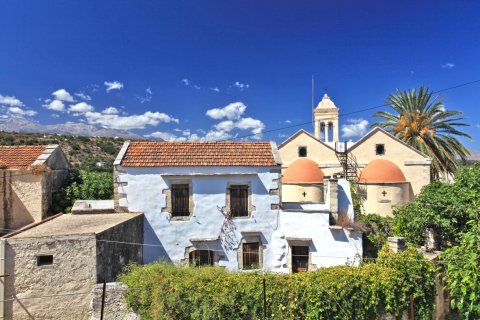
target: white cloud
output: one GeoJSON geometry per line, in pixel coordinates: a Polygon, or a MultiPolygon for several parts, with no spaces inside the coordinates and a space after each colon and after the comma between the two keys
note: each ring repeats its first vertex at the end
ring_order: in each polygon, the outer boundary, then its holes
{"type": "Polygon", "coordinates": [[[448,63],[441,64],[441,68],[446,69],[451,69],[455,67],[455,64],[450,62],[446,62],[448,63]]]}
{"type": "Polygon", "coordinates": [[[147,88],[145,91],[145,92],[144,96],[139,96],[137,97],[140,101],[142,104],[146,102],[150,102],[152,100],[153,94],[151,88],[147,88]]]}
{"type": "Polygon", "coordinates": [[[209,90],[217,92],[220,92],[220,89],[217,87],[211,87],[213,88],[209,88],[209,90]]]}
{"type": "Polygon", "coordinates": [[[109,107],[101,111],[102,114],[119,114],[120,112],[117,108],[113,107],[109,107]]]}
{"type": "Polygon", "coordinates": [[[286,134],[278,134],[278,137],[281,138],[287,138],[290,136],[286,134]]]}
{"type": "Polygon", "coordinates": [[[343,125],[341,128],[342,133],[342,137],[347,138],[355,137],[358,136],[362,136],[367,132],[368,122],[369,121],[360,118],[358,119],[349,119],[346,121],[350,124],[343,125]]]}
{"type": "Polygon", "coordinates": [[[206,115],[214,119],[219,119],[226,118],[230,120],[236,120],[240,118],[242,116],[246,109],[246,105],[245,105],[241,102],[235,102],[228,105],[223,108],[216,108],[208,110],[207,109],[206,115]]]}
{"type": "Polygon", "coordinates": [[[181,80],[181,83],[186,86],[189,87],[193,88],[200,91],[201,87],[195,84],[190,80],[186,78],[185,78],[181,80]]]}
{"type": "Polygon", "coordinates": [[[293,122],[290,120],[284,120],[286,121],[282,121],[287,124],[289,124],[293,122]]]}
{"type": "Polygon", "coordinates": [[[234,129],[235,128],[235,124],[233,121],[229,120],[226,120],[214,125],[214,128],[217,130],[228,132],[234,129]]]}
{"type": "Polygon", "coordinates": [[[249,88],[249,84],[245,84],[241,83],[238,81],[236,81],[232,86],[240,90],[241,91],[242,91],[249,88]]]}
{"type": "Polygon", "coordinates": [[[104,84],[106,87],[106,92],[109,92],[113,90],[119,90],[123,89],[124,86],[123,83],[119,82],[120,81],[115,81],[111,82],[105,81],[104,84]]]}
{"type": "Polygon", "coordinates": [[[21,116],[33,116],[37,114],[37,112],[32,110],[25,110],[19,107],[9,107],[8,109],[8,113],[21,116]]]}
{"type": "Polygon", "coordinates": [[[125,130],[136,129],[144,129],[147,125],[154,126],[158,125],[160,123],[167,123],[174,122],[178,124],[179,120],[168,115],[164,113],[156,112],[149,112],[139,115],[121,116],[117,114],[104,114],[97,112],[88,112],[84,114],[89,124],[96,124],[106,128],[121,129],[125,130]]]}
{"type": "Polygon", "coordinates": [[[64,89],[59,89],[51,94],[56,98],[56,100],[67,102],[75,102],[74,98],[73,97],[69,92],[64,89]]]}
{"type": "Polygon", "coordinates": [[[20,100],[13,96],[4,96],[0,94],[0,105],[6,105],[12,107],[20,107],[24,106],[23,102],[20,101],[20,100]]]}
{"type": "Polygon", "coordinates": [[[236,124],[236,127],[242,130],[252,130],[253,135],[254,134],[260,134],[263,130],[265,127],[264,123],[262,121],[248,117],[249,118],[243,118],[239,120],[236,124]]]}
{"type": "Polygon", "coordinates": [[[189,86],[190,85],[190,81],[187,79],[185,78],[180,81],[186,86],[189,86]]]}
{"type": "MultiPolygon", "coordinates": [[[[90,105],[85,102],[81,102],[74,105],[71,105],[68,110],[69,112],[80,113],[80,114],[83,113],[90,112],[94,110],[94,107],[90,105]]],[[[73,115],[77,115],[79,114],[75,114],[73,115]]]]}
{"type": "Polygon", "coordinates": [[[55,100],[51,101],[50,99],[46,99],[45,102],[47,103],[43,105],[43,106],[48,109],[61,112],[65,111],[65,106],[63,102],[59,100],[55,100]]]}
{"type": "Polygon", "coordinates": [[[87,101],[91,101],[92,100],[91,96],[88,95],[83,92],[77,92],[76,94],[75,92],[75,96],[76,96],[82,99],[87,101]]]}

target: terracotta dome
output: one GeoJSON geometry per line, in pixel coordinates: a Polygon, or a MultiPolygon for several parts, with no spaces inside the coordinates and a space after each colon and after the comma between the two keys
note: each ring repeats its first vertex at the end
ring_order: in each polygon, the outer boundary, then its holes
{"type": "Polygon", "coordinates": [[[358,181],[361,183],[402,183],[407,182],[405,177],[400,168],[395,164],[390,161],[382,159],[376,159],[372,161],[362,170],[358,181]]]}
{"type": "Polygon", "coordinates": [[[319,168],[317,163],[307,158],[300,158],[292,163],[285,171],[281,180],[283,184],[284,183],[323,183],[324,175],[321,169],[319,168]]]}

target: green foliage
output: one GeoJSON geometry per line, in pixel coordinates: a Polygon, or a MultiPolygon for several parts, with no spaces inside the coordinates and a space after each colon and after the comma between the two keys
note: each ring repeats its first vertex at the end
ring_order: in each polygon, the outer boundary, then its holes
{"type": "MultiPolygon", "coordinates": [[[[432,264],[424,259],[416,250],[410,249],[398,255],[383,250],[378,261],[365,263],[358,267],[343,266],[324,268],[314,271],[290,275],[282,274],[265,274],[268,319],[374,319],[383,314],[390,313],[399,318],[408,307],[410,296],[414,296],[416,319],[430,319],[434,293],[434,276],[432,264]]],[[[132,288],[125,293],[127,302],[133,309],[138,311],[143,319],[263,319],[263,298],[262,275],[254,272],[232,273],[220,267],[200,267],[176,266],[162,262],[143,266],[130,265],[118,280],[132,288]]]]}
{"type": "Polygon", "coordinates": [[[463,234],[459,245],[446,250],[441,257],[446,262],[445,266],[442,270],[442,276],[451,296],[451,306],[462,314],[464,319],[480,319],[480,249],[479,245],[480,241],[480,225],[477,220],[469,222],[469,226],[471,226],[471,230],[463,234]]]}
{"type": "Polygon", "coordinates": [[[382,127],[396,137],[432,158],[432,175],[438,179],[440,173],[454,173],[458,167],[457,157],[464,161],[469,154],[468,150],[456,137],[471,137],[458,129],[468,125],[462,122],[461,111],[446,110],[441,96],[434,96],[430,89],[421,86],[418,90],[414,89],[405,91],[398,90],[387,98],[387,105],[395,112],[380,111],[373,115],[384,119],[372,125],[382,127]]]}
{"type": "Polygon", "coordinates": [[[72,169],[69,174],[68,180],[64,188],[60,191],[53,195],[54,212],[69,212],[75,201],[80,199],[95,200],[107,200],[113,198],[113,174],[109,172],[91,172],[83,170],[72,169]]]}
{"type": "Polygon", "coordinates": [[[416,198],[414,202],[410,203],[403,207],[394,209],[394,231],[396,235],[405,236],[411,242],[418,244],[423,244],[423,235],[425,228],[434,228],[438,234],[441,245],[444,248],[458,243],[460,234],[469,230],[469,225],[465,222],[475,219],[478,215],[480,204],[480,162],[471,167],[462,169],[457,172],[454,183],[445,183],[434,181],[430,184],[424,187],[421,192],[416,198]]]}
{"type": "Polygon", "coordinates": [[[377,257],[377,252],[386,245],[388,237],[393,235],[393,217],[383,217],[377,214],[368,214],[366,215],[360,215],[359,220],[363,233],[363,239],[364,255],[373,257],[377,257]],[[365,249],[370,248],[370,251],[365,249]]]}

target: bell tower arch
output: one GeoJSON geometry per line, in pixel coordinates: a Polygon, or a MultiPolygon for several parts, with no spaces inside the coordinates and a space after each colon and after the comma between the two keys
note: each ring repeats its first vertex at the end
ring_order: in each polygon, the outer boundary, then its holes
{"type": "Polygon", "coordinates": [[[318,105],[314,110],[314,134],[316,138],[327,143],[330,142],[338,142],[339,138],[338,134],[339,130],[338,126],[339,110],[335,105],[328,95],[325,93],[322,99],[318,105]]]}

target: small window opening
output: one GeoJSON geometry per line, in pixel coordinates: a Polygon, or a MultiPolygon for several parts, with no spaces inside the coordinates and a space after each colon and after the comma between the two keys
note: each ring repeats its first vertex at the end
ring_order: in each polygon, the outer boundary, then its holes
{"type": "Polygon", "coordinates": [[[190,216],[189,201],[189,184],[176,184],[171,186],[172,206],[172,216],[190,216]]]}
{"type": "Polygon", "coordinates": [[[383,144],[376,144],[376,155],[384,155],[385,153],[385,145],[383,144]]]}
{"type": "Polygon", "coordinates": [[[307,246],[293,246],[291,247],[292,253],[291,252],[292,260],[292,272],[294,273],[307,271],[308,269],[309,257],[309,247],[307,246]]]}
{"type": "Polygon", "coordinates": [[[195,266],[213,266],[213,251],[207,250],[196,250],[189,253],[189,259],[190,265],[195,266]]]}
{"type": "Polygon", "coordinates": [[[37,256],[37,266],[41,266],[52,265],[53,263],[53,255],[40,255],[42,256],[37,256]]]}
{"type": "Polygon", "coordinates": [[[257,241],[256,243],[244,243],[243,246],[243,269],[248,270],[255,269],[259,269],[260,267],[259,250],[260,245],[257,241]]]}
{"type": "Polygon", "coordinates": [[[306,157],[307,155],[307,147],[299,147],[298,152],[299,157],[306,157]]]}
{"type": "Polygon", "coordinates": [[[244,185],[235,185],[230,187],[230,211],[233,217],[243,217],[248,216],[248,186],[244,185]]]}

